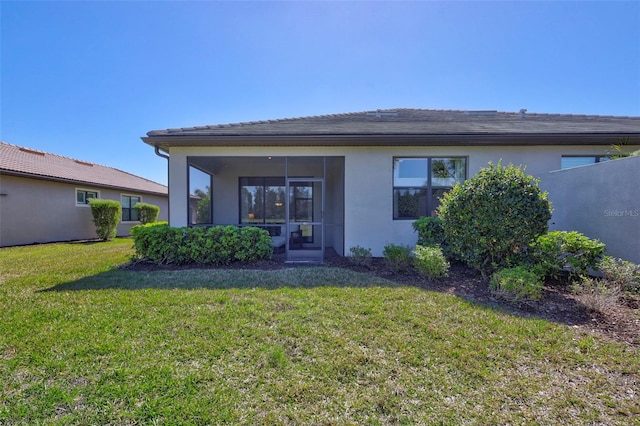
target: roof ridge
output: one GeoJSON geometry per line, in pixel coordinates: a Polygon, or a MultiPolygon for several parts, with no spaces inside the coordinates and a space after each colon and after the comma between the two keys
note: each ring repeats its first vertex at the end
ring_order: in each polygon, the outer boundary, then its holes
{"type": "Polygon", "coordinates": [[[89,165],[109,168],[113,167],[106,166],[77,158],[70,157],[62,155],[27,147],[13,144],[1,141],[0,143],[14,147],[24,152],[30,152],[30,151],[38,153],[43,154],[74,161],[89,165]]]}
{"type": "Polygon", "coordinates": [[[162,184],[141,176],[110,166],[108,166],[80,159],[52,153],[45,151],[34,149],[27,147],[17,145],[3,141],[0,141],[0,145],[1,144],[7,145],[16,148],[20,150],[27,150],[36,151],[42,154],[55,157],[73,161],[80,164],[99,167],[112,170],[129,175],[129,176],[147,181],[148,182],[166,187],[167,186],[162,184]]]}
{"type": "MultiPolygon", "coordinates": [[[[147,136],[154,136],[159,133],[172,134],[184,132],[230,129],[275,124],[295,123],[301,121],[341,119],[353,117],[360,117],[377,113],[405,113],[418,115],[423,114],[450,114],[454,116],[463,115],[491,115],[507,119],[512,118],[521,119],[525,117],[556,120],[561,119],[585,119],[602,120],[615,119],[640,120],[640,116],[626,116],[586,114],[549,113],[529,112],[524,108],[519,111],[503,111],[492,109],[446,109],[424,108],[383,108],[361,111],[288,117],[264,120],[241,121],[230,123],[221,123],[202,126],[192,126],[153,130],[147,132],[147,136]]],[[[411,117],[406,118],[411,121],[411,117]]]]}

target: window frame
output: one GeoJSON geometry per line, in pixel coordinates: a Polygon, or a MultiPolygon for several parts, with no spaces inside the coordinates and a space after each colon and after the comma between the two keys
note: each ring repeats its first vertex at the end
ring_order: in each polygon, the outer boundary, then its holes
{"type": "MultiPolygon", "coordinates": [[[[397,203],[399,191],[415,191],[413,195],[418,195],[419,198],[424,196],[424,207],[426,215],[432,214],[435,210],[433,200],[434,192],[444,190],[445,192],[453,188],[455,184],[463,182],[468,179],[468,169],[469,165],[468,156],[448,156],[438,155],[434,156],[394,156],[392,162],[392,217],[394,221],[399,220],[415,220],[422,216],[399,216],[397,203]],[[406,179],[399,176],[399,170],[396,172],[396,165],[398,160],[415,160],[426,160],[425,181],[424,185],[396,185],[396,178],[406,179]],[[462,169],[463,176],[459,178],[454,176],[455,182],[450,186],[438,184],[434,185],[434,179],[433,164],[434,160],[444,160],[456,159],[464,162],[462,169]],[[420,191],[424,195],[419,195],[420,191]]],[[[421,179],[421,177],[412,177],[407,179],[421,179]]],[[[418,204],[419,213],[422,210],[418,204]]]]}
{"type": "Polygon", "coordinates": [[[132,214],[135,210],[133,208],[135,206],[130,206],[125,209],[123,200],[124,196],[129,198],[129,204],[131,204],[131,198],[136,198],[139,200],[135,203],[142,203],[142,196],[140,195],[121,193],[120,195],[121,211],[122,209],[121,216],[121,223],[135,222],[139,222],[139,218],[135,219],[131,219],[132,214]],[[129,211],[129,219],[125,221],[125,211],[129,211]]]}
{"type": "Polygon", "coordinates": [[[100,192],[101,191],[84,188],[77,187],[76,189],[75,187],[75,203],[76,207],[89,207],[89,202],[87,201],[91,198],[101,199],[100,198],[100,192]],[[84,202],[78,202],[78,194],[80,193],[84,193],[84,202]],[[96,195],[95,197],[91,197],[87,198],[87,193],[91,193],[96,195]]]}

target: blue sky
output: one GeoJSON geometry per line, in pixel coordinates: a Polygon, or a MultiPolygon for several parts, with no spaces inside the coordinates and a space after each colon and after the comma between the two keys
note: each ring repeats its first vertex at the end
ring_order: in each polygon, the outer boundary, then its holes
{"type": "Polygon", "coordinates": [[[527,110],[533,112],[640,116],[640,2],[545,1],[347,2],[143,2],[1,1],[0,139],[6,142],[115,167],[166,184],[166,163],[139,139],[149,130],[391,108],[527,110]]]}

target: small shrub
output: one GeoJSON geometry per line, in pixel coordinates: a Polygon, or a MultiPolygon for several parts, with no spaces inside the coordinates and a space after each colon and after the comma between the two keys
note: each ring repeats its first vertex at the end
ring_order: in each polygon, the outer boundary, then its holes
{"type": "Polygon", "coordinates": [[[98,239],[99,238],[105,241],[115,238],[117,231],[117,226],[120,221],[122,213],[120,202],[113,200],[96,199],[92,197],[89,201],[98,239]]]}
{"type": "Polygon", "coordinates": [[[565,270],[574,276],[587,275],[591,269],[596,270],[605,250],[605,244],[597,240],[589,238],[578,232],[552,231],[541,236],[532,244],[534,261],[540,269],[544,276],[556,278],[565,270]]]}
{"type": "Polygon", "coordinates": [[[490,163],[488,168],[481,169],[477,174],[463,183],[457,185],[445,194],[438,209],[438,215],[442,220],[445,237],[450,251],[458,259],[479,270],[485,275],[496,269],[520,264],[526,259],[530,243],[548,230],[548,222],[551,216],[551,206],[547,198],[547,194],[539,189],[539,180],[525,174],[524,169],[511,165],[504,167],[499,163],[496,167],[490,163]]]}
{"type": "Polygon", "coordinates": [[[417,245],[414,251],[414,266],[419,273],[430,280],[437,278],[448,276],[448,271],[450,266],[443,253],[440,247],[427,246],[417,245]]]}
{"type": "Polygon", "coordinates": [[[418,233],[418,238],[417,245],[426,246],[439,246],[444,248],[446,245],[445,237],[442,219],[435,217],[423,216],[413,222],[412,226],[414,231],[418,233]]]}
{"type": "Polygon", "coordinates": [[[362,266],[370,266],[372,263],[372,253],[370,248],[366,248],[359,246],[354,246],[349,249],[349,254],[348,258],[351,263],[355,265],[362,266]]]}
{"type": "Polygon", "coordinates": [[[608,285],[607,281],[590,277],[584,276],[579,281],[575,281],[572,287],[572,291],[576,295],[578,300],[589,310],[602,313],[606,313],[614,309],[618,303],[619,298],[621,293],[618,287],[608,285]]]}
{"type": "Polygon", "coordinates": [[[625,291],[633,293],[640,294],[640,266],[625,260],[608,256],[604,256],[598,266],[599,270],[603,273],[604,279],[608,282],[611,287],[616,287],[621,291],[625,291]]]}
{"type": "Polygon", "coordinates": [[[151,223],[156,222],[160,211],[160,207],[156,205],[146,203],[138,202],[133,208],[137,211],[138,215],[138,220],[143,224],[151,223]]]}
{"type": "Polygon", "coordinates": [[[412,250],[410,246],[405,246],[393,244],[387,244],[383,250],[383,254],[387,267],[395,272],[405,272],[410,270],[413,263],[412,254],[412,250]]]}
{"type": "Polygon", "coordinates": [[[542,291],[543,283],[541,277],[535,272],[523,266],[503,269],[498,271],[493,274],[490,280],[490,288],[492,293],[497,297],[516,303],[524,301],[539,300],[542,296],[542,291]]]}

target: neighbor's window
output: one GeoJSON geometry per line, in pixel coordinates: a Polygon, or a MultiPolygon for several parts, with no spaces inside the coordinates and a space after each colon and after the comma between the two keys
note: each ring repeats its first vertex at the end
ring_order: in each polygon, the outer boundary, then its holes
{"type": "Polygon", "coordinates": [[[242,224],[260,224],[285,223],[285,177],[240,177],[239,182],[240,206],[239,210],[240,214],[239,222],[242,224]]]}
{"type": "Polygon", "coordinates": [[[122,217],[122,222],[133,221],[139,221],[137,209],[132,208],[139,202],[141,202],[141,197],[137,196],[121,195],[122,217]]]}
{"type": "Polygon", "coordinates": [[[439,199],[458,182],[463,182],[466,178],[466,157],[427,157],[423,158],[394,158],[393,173],[393,219],[414,219],[424,216],[429,216],[433,214],[439,205],[439,199]]]}
{"type": "Polygon", "coordinates": [[[606,156],[601,156],[562,156],[561,161],[561,169],[564,169],[587,165],[609,160],[610,158],[606,156]]]}
{"type": "Polygon", "coordinates": [[[80,189],[76,189],[76,204],[79,205],[88,205],[89,201],[89,199],[94,198],[99,198],[99,193],[96,191],[92,191],[80,189]]]}

